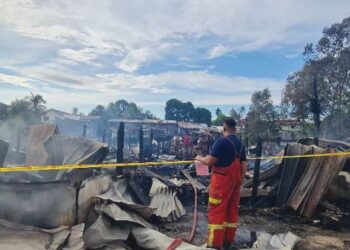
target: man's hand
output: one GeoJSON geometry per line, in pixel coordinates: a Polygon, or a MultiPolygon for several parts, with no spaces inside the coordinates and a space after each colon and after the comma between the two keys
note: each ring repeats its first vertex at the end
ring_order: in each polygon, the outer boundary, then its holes
{"type": "Polygon", "coordinates": [[[210,155],[208,155],[205,157],[197,155],[194,159],[200,162],[205,165],[208,165],[210,168],[210,166],[214,166],[216,163],[218,159],[217,158],[210,155]]]}
{"type": "Polygon", "coordinates": [[[204,158],[205,157],[203,157],[199,155],[198,154],[195,158],[196,161],[198,161],[202,162],[204,158]]]}

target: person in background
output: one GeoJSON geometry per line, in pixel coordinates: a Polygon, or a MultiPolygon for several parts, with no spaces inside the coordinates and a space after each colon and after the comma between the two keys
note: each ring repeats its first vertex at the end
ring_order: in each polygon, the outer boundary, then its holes
{"type": "Polygon", "coordinates": [[[236,128],[236,122],[232,119],[228,119],[224,121],[223,134],[224,136],[217,139],[214,143],[210,154],[206,156],[197,156],[196,160],[204,164],[208,165],[211,171],[211,181],[209,190],[208,231],[208,237],[207,246],[212,248],[221,249],[225,247],[233,247],[237,227],[238,215],[238,209],[240,197],[240,189],[242,181],[245,175],[247,164],[247,160],[244,147],[239,139],[235,134],[236,128]]]}
{"type": "Polygon", "coordinates": [[[191,136],[187,133],[186,133],[183,138],[184,154],[185,158],[186,158],[190,157],[191,151],[191,136]]]}

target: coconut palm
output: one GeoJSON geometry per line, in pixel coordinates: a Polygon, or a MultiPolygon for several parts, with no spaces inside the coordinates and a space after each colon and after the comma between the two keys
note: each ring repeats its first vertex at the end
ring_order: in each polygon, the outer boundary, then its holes
{"type": "Polygon", "coordinates": [[[46,102],[42,96],[38,94],[35,94],[35,96],[32,92],[30,97],[29,95],[27,98],[28,100],[31,104],[31,108],[34,112],[39,114],[40,113],[44,113],[42,112],[46,111],[46,106],[44,105],[46,102]]]}

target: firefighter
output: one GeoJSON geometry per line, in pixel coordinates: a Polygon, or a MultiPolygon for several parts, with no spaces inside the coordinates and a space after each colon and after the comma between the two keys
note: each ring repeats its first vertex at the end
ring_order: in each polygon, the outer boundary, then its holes
{"type": "Polygon", "coordinates": [[[211,181],[209,190],[208,231],[208,237],[207,246],[212,248],[223,249],[233,245],[237,228],[238,214],[238,209],[240,197],[240,189],[242,181],[244,178],[247,165],[247,161],[244,147],[239,139],[235,134],[236,128],[236,122],[232,119],[228,119],[224,121],[223,131],[223,136],[219,138],[215,141],[211,150],[210,154],[205,157],[197,156],[196,160],[204,164],[209,166],[211,173],[211,181]]]}

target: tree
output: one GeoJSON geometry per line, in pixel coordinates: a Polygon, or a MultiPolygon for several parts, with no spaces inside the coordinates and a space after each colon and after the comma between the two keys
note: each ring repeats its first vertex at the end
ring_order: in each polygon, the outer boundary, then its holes
{"type": "Polygon", "coordinates": [[[219,113],[219,114],[216,118],[212,123],[213,125],[218,126],[223,126],[225,120],[229,118],[231,118],[227,116],[222,113],[219,113]]]}
{"type": "Polygon", "coordinates": [[[91,112],[87,114],[90,116],[97,116],[104,117],[106,114],[106,110],[104,106],[100,105],[96,106],[92,111],[89,111],[91,112]]]}
{"type": "Polygon", "coordinates": [[[237,122],[240,120],[240,115],[238,111],[237,113],[237,110],[233,108],[232,108],[229,113],[229,116],[237,122]]]}
{"type": "Polygon", "coordinates": [[[190,102],[182,102],[176,99],[172,99],[167,101],[165,109],[165,119],[167,120],[186,121],[193,121],[194,105],[190,102]]]}
{"type": "Polygon", "coordinates": [[[72,112],[74,115],[79,115],[79,109],[77,107],[73,107],[72,112]]]}
{"type": "Polygon", "coordinates": [[[215,113],[217,117],[221,115],[222,113],[221,109],[219,108],[218,107],[215,111],[215,113]]]}
{"type": "Polygon", "coordinates": [[[236,110],[235,108],[232,108],[229,113],[229,116],[233,119],[238,123],[244,116],[246,111],[244,106],[242,106],[236,110]]]}
{"type": "Polygon", "coordinates": [[[253,93],[251,100],[251,105],[246,117],[247,127],[247,132],[249,140],[254,144],[260,140],[272,141],[271,140],[276,138],[278,133],[278,127],[277,114],[273,105],[270,92],[268,89],[264,89],[264,90],[253,93]]]}
{"type": "Polygon", "coordinates": [[[27,97],[22,99],[18,99],[12,102],[8,108],[8,118],[9,118],[6,122],[5,126],[11,129],[11,135],[9,136],[12,141],[12,138],[17,138],[17,144],[19,149],[19,142],[21,137],[26,137],[28,133],[29,129],[32,125],[37,124],[41,122],[41,118],[39,112],[38,114],[38,109],[34,109],[33,102],[27,97]]]}
{"type": "Polygon", "coordinates": [[[8,110],[9,106],[5,104],[0,102],[0,122],[3,121],[5,121],[8,117],[8,110]]]}
{"type": "MultiPolygon", "coordinates": [[[[316,131],[321,128],[319,120],[324,119],[329,123],[334,123],[338,124],[338,128],[342,126],[341,118],[350,114],[343,110],[349,110],[350,100],[350,16],[339,23],[334,24],[330,27],[324,29],[323,34],[317,45],[311,44],[307,44],[304,51],[305,63],[302,69],[292,74],[287,80],[287,84],[283,94],[283,103],[290,106],[291,116],[299,120],[304,124],[307,119],[314,118],[315,127],[316,131]]],[[[335,138],[340,139],[343,137],[342,130],[338,129],[335,138]]],[[[334,136],[334,130],[330,131],[334,136]]],[[[322,128],[327,130],[326,125],[322,128]]]]}
{"type": "Polygon", "coordinates": [[[46,105],[46,100],[44,100],[44,99],[41,95],[37,94],[34,95],[32,92],[31,95],[26,97],[26,98],[31,104],[31,108],[35,113],[40,114],[41,114],[46,111],[47,107],[46,109],[45,103],[46,105]]]}
{"type": "Polygon", "coordinates": [[[134,103],[130,102],[130,103],[125,100],[118,100],[115,102],[110,103],[105,107],[101,105],[96,106],[92,111],[90,111],[89,115],[98,116],[105,120],[116,118],[121,119],[121,118],[128,119],[156,119],[156,117],[149,111],[144,111],[134,103]]]}
{"type": "Polygon", "coordinates": [[[23,99],[16,99],[15,101],[11,102],[11,104],[8,111],[9,112],[9,116],[14,117],[19,116],[23,118],[24,120],[29,119],[32,115],[33,110],[31,109],[32,105],[28,100],[27,98],[23,99]]]}
{"type": "Polygon", "coordinates": [[[210,126],[211,122],[211,113],[208,109],[204,108],[203,108],[198,107],[194,109],[193,116],[193,121],[197,123],[204,123],[210,126]]]}

